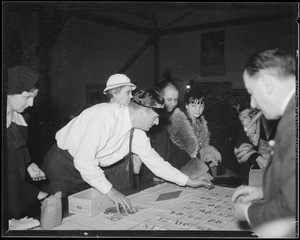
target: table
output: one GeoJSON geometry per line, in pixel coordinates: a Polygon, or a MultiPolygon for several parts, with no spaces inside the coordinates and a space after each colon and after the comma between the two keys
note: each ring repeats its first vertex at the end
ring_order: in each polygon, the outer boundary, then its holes
{"type": "Polygon", "coordinates": [[[213,189],[199,188],[181,187],[175,184],[166,182],[130,195],[128,197],[132,204],[138,211],[134,214],[121,214],[115,213],[110,209],[93,217],[89,217],[77,215],[70,215],[64,218],[61,225],[45,231],[51,235],[56,234],[62,235],[67,234],[72,234],[86,236],[104,236],[123,235],[130,236],[169,236],[171,235],[185,237],[183,236],[212,237],[255,236],[246,226],[242,226],[233,216],[231,198],[234,188],[217,186],[213,189]],[[176,198],[166,199],[172,195],[176,198]]]}

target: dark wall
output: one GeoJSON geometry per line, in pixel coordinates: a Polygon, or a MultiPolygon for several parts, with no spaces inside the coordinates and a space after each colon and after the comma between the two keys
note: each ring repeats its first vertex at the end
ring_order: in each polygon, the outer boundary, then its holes
{"type": "MultiPolygon", "coordinates": [[[[159,73],[160,77],[167,70],[177,79],[180,90],[180,100],[182,100],[186,85],[191,81],[204,83],[219,82],[231,82],[234,89],[243,89],[242,73],[244,65],[250,56],[257,52],[268,48],[279,47],[294,55],[296,39],[295,22],[290,19],[275,19],[271,21],[251,23],[221,28],[172,34],[159,37],[159,73]],[[201,34],[224,30],[224,73],[204,77],[201,72],[201,34]]],[[[110,75],[117,72],[139,47],[148,39],[148,35],[120,29],[115,27],[92,22],[75,18],[70,18],[58,38],[52,50],[51,67],[52,80],[51,89],[51,96],[52,102],[59,110],[61,116],[70,115],[86,105],[89,92],[87,90],[88,85],[94,84],[96,93],[100,96],[107,80],[110,75]]],[[[154,49],[151,45],[125,72],[139,88],[150,88],[154,86],[154,49]]]]}
{"type": "MultiPolygon", "coordinates": [[[[40,90],[34,106],[30,111],[31,127],[33,131],[32,142],[38,142],[39,146],[34,149],[38,159],[44,154],[40,149],[46,149],[54,139],[55,132],[75,115],[92,102],[105,101],[102,91],[109,76],[121,70],[128,61],[145,43],[149,39],[149,35],[78,18],[70,15],[64,4],[39,2],[27,4],[23,3],[4,4],[3,19],[3,66],[4,72],[3,85],[5,91],[5,69],[9,66],[20,64],[27,66],[40,73],[40,90]]],[[[249,57],[256,52],[266,48],[279,47],[295,55],[297,35],[296,23],[293,17],[289,19],[275,19],[271,21],[252,22],[231,26],[164,35],[159,38],[159,49],[158,62],[154,62],[155,45],[151,45],[124,71],[139,88],[152,88],[155,83],[155,65],[157,63],[160,77],[168,69],[177,80],[180,90],[180,99],[182,99],[186,86],[191,80],[197,83],[230,82],[233,89],[244,89],[242,78],[243,66],[249,57]],[[224,48],[224,63],[225,71],[223,75],[201,76],[201,37],[203,33],[215,32],[216,31],[225,31],[224,48]]],[[[222,14],[216,14],[211,19],[211,16],[205,16],[205,10],[200,14],[195,14],[190,18],[185,18],[183,22],[187,26],[207,21],[212,22],[221,19],[225,14],[235,16],[233,11],[221,10],[222,14]]],[[[170,11],[170,20],[175,18],[170,11]]],[[[139,25],[143,22],[131,22],[139,25]]],[[[7,95],[3,94],[4,101],[7,95]]],[[[239,18],[244,14],[239,13],[239,18]]]]}

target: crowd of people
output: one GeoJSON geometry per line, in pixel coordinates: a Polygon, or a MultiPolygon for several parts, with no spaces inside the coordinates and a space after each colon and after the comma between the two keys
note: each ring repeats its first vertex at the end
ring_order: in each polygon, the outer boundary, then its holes
{"type": "MultiPolygon", "coordinates": [[[[235,218],[246,222],[254,229],[258,229],[264,234],[263,227],[275,220],[287,220],[292,230],[281,234],[291,236],[296,233],[294,228],[297,216],[297,178],[295,115],[296,111],[295,92],[296,76],[294,58],[279,49],[269,49],[255,55],[246,63],[243,75],[245,87],[251,97],[250,108],[242,109],[235,105],[235,119],[234,128],[237,133],[225,151],[220,135],[224,136],[228,126],[223,126],[212,117],[212,98],[194,89],[186,91],[183,104],[179,105],[179,87],[173,78],[164,79],[153,89],[138,89],[125,74],[115,73],[108,79],[103,93],[108,97],[108,102],[96,104],[85,109],[72,119],[55,134],[54,143],[45,156],[41,166],[31,161],[26,141],[28,124],[22,114],[26,108],[31,107],[38,92],[38,75],[27,67],[17,66],[8,69],[7,112],[7,183],[6,188],[8,217],[18,219],[27,216],[37,216],[43,200],[59,191],[62,193],[63,209],[67,211],[68,196],[91,187],[108,196],[120,212],[121,207],[128,212],[136,212],[129,200],[121,191],[133,185],[134,181],[145,182],[149,181],[160,182],[168,181],[183,186],[213,188],[213,179],[235,170],[240,182],[232,197],[235,218]],[[249,174],[253,168],[262,171],[262,185],[252,187],[249,183],[249,174]],[[41,187],[34,186],[34,181],[43,181],[41,187]],[[138,180],[131,178],[138,175],[138,180]]],[[[215,109],[220,106],[216,102],[215,109]]]]}

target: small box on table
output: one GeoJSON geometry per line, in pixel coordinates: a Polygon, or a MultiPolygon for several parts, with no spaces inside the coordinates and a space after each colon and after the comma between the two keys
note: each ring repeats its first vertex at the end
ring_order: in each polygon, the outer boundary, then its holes
{"type": "Polygon", "coordinates": [[[251,166],[249,173],[249,186],[262,186],[263,180],[263,176],[264,174],[263,170],[259,169],[253,169],[251,166]]]}
{"type": "Polygon", "coordinates": [[[94,216],[108,208],[113,206],[113,202],[105,195],[101,194],[100,192],[93,188],[90,188],[85,190],[69,196],[68,198],[69,212],[70,213],[82,215],[91,217],[94,216]]]}

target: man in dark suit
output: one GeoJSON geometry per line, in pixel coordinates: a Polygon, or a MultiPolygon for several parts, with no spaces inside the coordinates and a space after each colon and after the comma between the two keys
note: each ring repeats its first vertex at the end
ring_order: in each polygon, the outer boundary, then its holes
{"type": "MultiPolygon", "coordinates": [[[[276,132],[272,158],[266,168],[263,179],[263,183],[261,187],[246,186],[241,186],[237,188],[232,197],[233,204],[236,218],[242,221],[247,221],[253,229],[260,227],[275,220],[293,219],[294,225],[298,221],[296,211],[297,200],[296,191],[296,171],[297,167],[296,162],[296,114],[295,87],[296,83],[295,72],[295,59],[281,50],[277,49],[271,49],[262,52],[252,57],[246,64],[243,76],[245,86],[251,97],[251,107],[259,108],[267,119],[280,119],[276,132]]],[[[296,233],[285,233],[284,228],[278,236],[292,235],[296,233]]]]}

